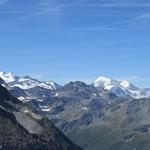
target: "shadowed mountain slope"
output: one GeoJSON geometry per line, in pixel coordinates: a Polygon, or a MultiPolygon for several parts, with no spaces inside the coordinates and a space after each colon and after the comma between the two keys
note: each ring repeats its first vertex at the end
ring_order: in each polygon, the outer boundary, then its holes
{"type": "Polygon", "coordinates": [[[0,85],[0,149],[5,150],[28,150],[26,149],[31,150],[29,149],[36,150],[80,150],[82,149],[75,145],[62,134],[49,120],[38,113],[33,109],[24,104],[15,98],[13,98],[5,88],[0,85]]]}

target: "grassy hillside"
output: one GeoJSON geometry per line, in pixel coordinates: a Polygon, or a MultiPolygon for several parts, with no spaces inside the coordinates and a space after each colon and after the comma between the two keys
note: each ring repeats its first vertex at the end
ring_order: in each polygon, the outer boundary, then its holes
{"type": "Polygon", "coordinates": [[[82,147],[86,150],[150,150],[150,133],[138,132],[131,131],[123,129],[117,129],[108,127],[104,127],[96,126],[98,127],[84,128],[76,129],[69,133],[68,132],[68,137],[69,137],[74,141],[76,141],[76,144],[80,145],[82,147]]]}

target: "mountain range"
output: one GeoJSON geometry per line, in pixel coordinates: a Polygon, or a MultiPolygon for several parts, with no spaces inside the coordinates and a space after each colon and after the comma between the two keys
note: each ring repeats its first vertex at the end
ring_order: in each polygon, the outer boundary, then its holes
{"type": "MultiPolygon", "coordinates": [[[[129,97],[137,99],[150,97],[150,89],[142,89],[136,86],[125,80],[119,81],[101,76],[91,83],[95,88],[102,88],[108,91],[108,92],[116,94],[119,97],[129,97]]],[[[31,89],[38,88],[44,89],[48,90],[53,91],[62,87],[54,82],[50,81],[40,81],[29,76],[20,77],[10,72],[8,73],[0,72],[0,78],[4,80],[12,89],[17,88],[18,88],[22,90],[27,91],[31,89]]],[[[25,99],[28,97],[20,97],[20,99],[25,99]]],[[[30,95],[29,98],[31,98],[30,95]]]]}
{"type": "Polygon", "coordinates": [[[41,114],[45,115],[49,119],[67,136],[75,143],[81,146],[86,150],[149,150],[150,142],[150,99],[150,89],[142,89],[136,86],[125,80],[121,81],[116,80],[103,77],[98,78],[90,84],[87,84],[81,81],[71,82],[63,86],[61,86],[51,81],[50,82],[44,81],[39,81],[35,79],[28,76],[23,77],[19,77],[11,73],[7,73],[1,72],[0,75],[2,85],[8,89],[11,94],[19,99],[24,103],[37,110],[41,114]]]}

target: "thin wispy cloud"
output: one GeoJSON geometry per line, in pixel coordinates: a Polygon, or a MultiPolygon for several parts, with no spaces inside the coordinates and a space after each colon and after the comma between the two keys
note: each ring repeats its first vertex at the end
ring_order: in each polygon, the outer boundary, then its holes
{"type": "MultiPolygon", "coordinates": [[[[132,10],[132,9],[136,9],[136,7],[139,7],[139,9],[144,8],[150,8],[150,3],[146,3],[144,2],[138,3],[126,1],[127,2],[121,2],[117,0],[111,1],[106,2],[108,3],[101,2],[103,1],[97,2],[91,2],[84,0],[79,0],[74,3],[68,4],[65,5],[65,9],[73,8],[74,12],[78,12],[77,10],[81,11],[80,10],[81,7],[84,10],[85,7],[89,8],[87,10],[93,11],[92,7],[93,8],[101,13],[100,11],[105,9],[105,13],[101,16],[106,18],[112,16],[112,14],[117,17],[119,14],[122,15],[120,8],[124,8],[132,10]],[[112,11],[109,16],[108,10],[110,10],[112,11]],[[118,9],[119,11],[119,12],[114,14],[118,9]],[[100,9],[101,8],[103,9],[100,9]],[[114,8],[116,9],[113,9],[114,8]]],[[[147,21],[150,19],[150,12],[146,12],[148,13],[142,13],[138,15],[136,14],[137,15],[132,14],[132,16],[127,13],[129,15],[124,17],[126,18],[124,19],[119,19],[116,22],[109,24],[97,26],[92,26],[74,27],[70,29],[84,31],[138,31],[138,30],[142,31],[146,28],[142,28],[142,25],[140,29],[138,28],[131,28],[127,25],[131,25],[132,23],[136,24],[137,23],[139,27],[141,22],[142,23],[144,20],[147,21]],[[124,27],[121,27],[121,25],[124,25],[124,27]]],[[[95,13],[91,14],[91,13],[89,14],[95,16],[95,13]]],[[[87,15],[88,17],[88,13],[84,15],[86,16],[87,15]]],[[[83,15],[82,13],[81,15],[83,15]]],[[[73,11],[72,12],[73,14],[73,11]]]]}
{"type": "Polygon", "coordinates": [[[150,2],[139,2],[131,1],[133,0],[122,2],[124,1],[117,0],[109,1],[111,0],[107,1],[108,0],[102,1],[94,1],[80,0],[76,0],[75,2],[70,4],[70,3],[67,4],[69,8],[70,5],[70,7],[77,6],[84,8],[85,7],[91,8],[93,7],[97,8],[97,7],[112,8],[126,7],[130,8],[129,7],[133,8],[134,7],[141,7],[146,8],[148,7],[149,9],[150,5],[150,2]]]}
{"type": "MultiPolygon", "coordinates": [[[[78,30],[89,31],[131,31],[144,30],[144,27],[143,29],[141,28],[142,29],[132,28],[127,28],[129,27],[123,28],[118,28],[118,25],[126,24],[127,26],[127,24],[138,23],[139,26],[140,22],[147,21],[149,21],[149,19],[150,21],[150,14],[149,12],[147,13],[142,14],[132,17],[128,17],[130,18],[126,19],[110,24],[103,26],[95,27],[97,26],[93,27],[86,27],[74,28],[78,30]]],[[[149,24],[149,22],[148,22],[148,26],[149,24]]]]}
{"type": "Polygon", "coordinates": [[[2,5],[6,3],[7,2],[9,1],[7,0],[0,0],[0,5],[2,5]]]}
{"type": "MultiPolygon", "coordinates": [[[[82,27],[80,28],[72,28],[75,30],[88,31],[139,31],[139,29],[123,28],[119,28],[115,27],[117,28],[109,27],[82,27]]],[[[142,30],[142,29],[141,28],[141,30],[142,30]]],[[[143,28],[143,30],[144,30],[144,29],[143,28]]]]}
{"type": "MultiPolygon", "coordinates": [[[[76,14],[76,9],[78,10],[78,9],[82,8],[82,9],[87,6],[90,10],[90,7],[95,7],[93,8],[102,7],[107,8],[108,6],[109,10],[111,7],[150,7],[150,3],[128,3],[130,2],[122,3],[117,3],[117,1],[114,1],[110,3],[104,3],[100,2],[98,3],[92,2],[88,2],[85,0],[75,0],[77,1],[67,3],[63,1],[64,2],[61,2],[57,0],[56,1],[52,0],[45,0],[41,1],[42,0],[35,2],[36,6],[36,7],[40,7],[42,8],[38,10],[33,12],[29,12],[25,15],[21,15],[21,16],[16,18],[9,21],[11,23],[20,21],[36,17],[46,15],[50,15],[63,17],[65,14],[68,15],[68,13],[64,13],[64,10],[67,10],[74,7],[77,8],[71,12],[69,15],[73,14],[72,13],[76,14]]],[[[139,16],[134,18],[130,18],[126,20],[120,21],[108,26],[98,27],[93,27],[87,28],[85,27],[81,29],[85,30],[117,30],[113,28],[110,27],[112,26],[122,24],[127,22],[147,18],[149,17],[149,15],[145,15],[143,16],[139,16]]],[[[7,0],[0,0],[0,4],[7,2],[7,0]]],[[[12,11],[12,14],[16,12],[14,11],[12,11]]],[[[104,14],[103,14],[104,17],[106,15],[104,14]]],[[[105,14],[107,15],[109,15],[110,14],[105,14]]],[[[0,12],[0,13],[4,13],[2,12],[0,12]]],[[[94,12],[93,16],[95,14],[94,12]]],[[[121,29],[124,30],[126,29],[121,29]]],[[[85,15],[86,17],[86,14],[85,15]]]]}
{"type": "Polygon", "coordinates": [[[133,83],[135,83],[142,88],[149,88],[150,86],[150,78],[138,78],[138,79],[133,81],[133,83]]]}
{"type": "MultiPolygon", "coordinates": [[[[24,11],[25,15],[21,14],[21,16],[15,18],[5,23],[13,23],[22,21],[30,19],[37,17],[48,15],[51,17],[58,17],[62,18],[66,15],[67,16],[76,15],[78,9],[86,7],[90,7],[88,8],[91,12],[91,10],[94,10],[90,8],[93,7],[98,11],[102,11],[97,8],[97,7],[101,7],[104,8],[105,12],[104,11],[102,15],[101,13],[101,17],[109,17],[110,15],[114,17],[116,16],[116,17],[121,13],[113,13],[118,9],[116,8],[125,7],[150,7],[150,3],[136,3],[125,1],[127,2],[121,2],[117,0],[111,1],[106,2],[108,3],[101,2],[103,1],[97,2],[91,2],[84,0],[77,0],[73,2],[68,2],[68,3],[65,1],[62,2],[58,0],[54,1],[55,0],[40,0],[35,3],[35,7],[38,7],[38,9],[33,11],[34,12],[25,12],[24,11]],[[109,13],[105,10],[111,10],[112,12],[109,16],[109,13]],[[68,9],[69,11],[71,10],[71,13],[68,13],[68,9]],[[115,10],[112,8],[115,7],[115,10]],[[74,9],[70,9],[72,8],[76,8],[74,9]]],[[[148,13],[136,15],[137,16],[129,17],[126,16],[124,17],[128,19],[119,20],[113,23],[99,26],[92,26],[74,27],[69,29],[73,30],[71,29],[86,31],[132,31],[143,30],[142,28],[138,29],[139,28],[131,28],[127,27],[127,25],[129,25],[137,22],[139,26],[141,20],[142,21],[150,19],[150,14],[148,11],[148,13]],[[122,27],[120,26],[123,25],[125,24],[126,26],[122,27]]],[[[7,0],[0,0],[0,4],[7,2],[7,0]]],[[[84,14],[84,16],[89,15],[87,11],[84,14]]],[[[94,11],[92,15],[90,12],[91,17],[93,15],[95,16],[95,15],[94,11]]],[[[13,11],[12,10],[12,15],[13,13],[15,14],[17,12],[13,11]]],[[[6,13],[4,12],[0,12],[1,13],[6,13]]]]}
{"type": "Polygon", "coordinates": [[[113,79],[120,80],[121,81],[122,80],[126,80],[131,82],[135,82],[140,81],[138,82],[145,81],[150,81],[150,78],[144,78],[137,75],[135,76],[131,76],[121,77],[117,77],[113,79]]]}
{"type": "Polygon", "coordinates": [[[139,25],[140,21],[147,20],[149,20],[150,18],[150,13],[149,12],[147,13],[141,14],[133,17],[129,17],[129,19],[125,19],[121,21],[119,21],[105,27],[112,27],[117,25],[121,25],[126,23],[127,24],[138,23],[139,25]]]}
{"type": "Polygon", "coordinates": [[[139,80],[140,77],[138,75],[134,75],[132,76],[127,76],[119,77],[115,77],[113,78],[120,81],[125,80],[126,80],[130,82],[134,81],[139,80]]]}
{"type": "Polygon", "coordinates": [[[148,13],[146,13],[138,16],[134,18],[132,19],[134,20],[139,20],[150,19],[150,12],[148,13]]]}
{"type": "Polygon", "coordinates": [[[120,81],[125,80],[129,81],[129,82],[134,84],[138,86],[139,87],[144,88],[149,87],[150,83],[150,78],[138,76],[139,75],[134,75],[136,76],[130,76],[118,77],[114,77],[114,79],[120,81]]]}
{"type": "Polygon", "coordinates": [[[38,12],[30,13],[32,14],[22,16],[17,18],[10,21],[8,22],[12,22],[11,23],[20,21],[35,17],[45,15],[52,15],[53,13],[60,12],[62,7],[60,5],[59,7],[53,8],[46,10],[38,12]]]}
{"type": "MultiPolygon", "coordinates": [[[[45,16],[43,15],[55,16],[55,14],[61,14],[62,11],[64,7],[63,3],[57,3],[56,1],[50,0],[51,1],[47,0],[42,0],[44,1],[38,0],[40,1],[30,2],[32,3],[28,5],[33,7],[31,8],[33,9],[28,9],[28,7],[25,7],[27,8],[21,11],[17,8],[16,10],[13,10],[13,5],[10,5],[10,8],[12,8],[12,10],[6,10],[6,11],[4,10],[0,11],[0,14],[13,14],[11,15],[15,14],[18,14],[19,17],[15,17],[15,18],[6,22],[3,23],[12,23],[21,21],[36,17],[45,16]]],[[[1,1],[0,4],[2,3],[1,1]]]]}
{"type": "Polygon", "coordinates": [[[48,59],[50,60],[55,58],[54,57],[50,55],[33,55],[31,56],[25,56],[21,57],[21,59],[31,61],[31,60],[38,61],[48,59]]]}
{"type": "Polygon", "coordinates": [[[20,14],[25,12],[21,11],[9,10],[10,11],[6,10],[8,11],[0,11],[0,14],[5,14],[3,15],[8,14],[20,14]]]}
{"type": "Polygon", "coordinates": [[[81,4],[82,6],[95,7],[103,7],[107,8],[108,6],[108,8],[117,7],[150,7],[150,3],[87,3],[85,4],[81,4]]]}

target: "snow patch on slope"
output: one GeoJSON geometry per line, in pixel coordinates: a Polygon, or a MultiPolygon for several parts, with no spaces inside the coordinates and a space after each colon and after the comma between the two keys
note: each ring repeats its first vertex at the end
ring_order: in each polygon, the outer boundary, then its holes
{"type": "Polygon", "coordinates": [[[127,89],[130,85],[130,83],[128,81],[124,80],[120,82],[120,84],[123,88],[127,89]]]}

